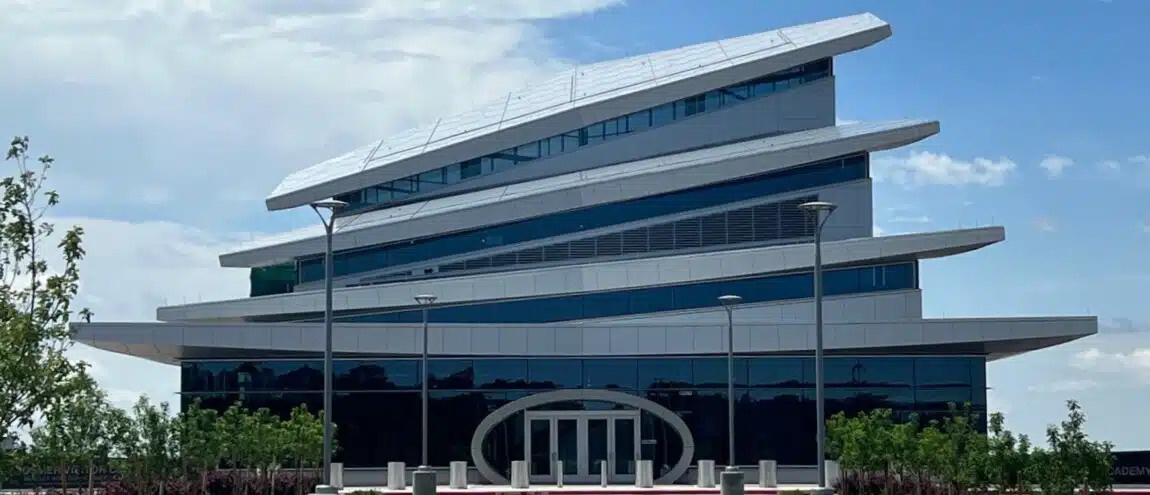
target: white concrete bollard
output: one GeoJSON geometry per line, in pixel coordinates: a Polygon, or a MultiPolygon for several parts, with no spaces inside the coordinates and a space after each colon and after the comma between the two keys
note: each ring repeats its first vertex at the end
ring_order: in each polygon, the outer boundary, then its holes
{"type": "Polygon", "coordinates": [[[563,460],[556,460],[554,468],[556,475],[556,487],[562,487],[564,483],[564,479],[563,478],[564,474],[563,469],[563,460]]]}
{"type": "Polygon", "coordinates": [[[778,484],[778,477],[777,462],[773,460],[759,460],[759,486],[763,488],[775,488],[778,484]]]}
{"type": "Polygon", "coordinates": [[[528,461],[512,461],[511,466],[511,488],[518,489],[524,489],[529,488],[530,484],[529,482],[528,461]]]}
{"type": "Polygon", "coordinates": [[[406,468],[404,462],[388,462],[387,469],[387,486],[389,490],[404,490],[406,487],[406,468]]]}
{"type": "Polygon", "coordinates": [[[636,481],[635,486],[641,488],[653,488],[653,461],[649,460],[640,460],[637,465],[636,474],[636,481]]]}
{"type": "Polygon", "coordinates": [[[451,461],[449,465],[450,469],[449,484],[450,488],[457,489],[466,489],[468,486],[467,473],[468,465],[466,461],[451,461]]]}
{"type": "Polygon", "coordinates": [[[599,461],[600,465],[600,477],[601,487],[605,487],[608,486],[608,461],[604,460],[599,461]]]}
{"type": "Polygon", "coordinates": [[[711,460],[699,460],[697,464],[697,476],[696,485],[701,488],[714,488],[715,484],[715,461],[711,460]]]}
{"type": "Polygon", "coordinates": [[[833,488],[838,481],[841,475],[840,465],[838,461],[828,460],[825,463],[825,475],[826,473],[825,485],[828,489],[833,488]]]}
{"type": "Polygon", "coordinates": [[[331,471],[330,474],[330,485],[340,489],[344,488],[343,477],[343,463],[332,462],[330,466],[331,471]]]}

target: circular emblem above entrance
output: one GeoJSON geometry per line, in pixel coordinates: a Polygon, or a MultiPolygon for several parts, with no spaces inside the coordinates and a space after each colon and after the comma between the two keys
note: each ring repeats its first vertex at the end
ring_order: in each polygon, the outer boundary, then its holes
{"type": "Polygon", "coordinates": [[[493,468],[483,454],[482,445],[487,436],[496,426],[516,413],[546,404],[569,401],[595,401],[606,402],[628,406],[651,413],[668,424],[680,436],[683,447],[680,458],[665,475],[656,480],[656,484],[672,484],[688,470],[695,449],[693,437],[687,425],[677,414],[657,403],[638,396],[608,390],[588,389],[573,389],[544,392],[527,396],[504,405],[492,412],[480,422],[473,435],[471,443],[472,459],[479,473],[492,484],[506,485],[510,482],[493,468]]]}

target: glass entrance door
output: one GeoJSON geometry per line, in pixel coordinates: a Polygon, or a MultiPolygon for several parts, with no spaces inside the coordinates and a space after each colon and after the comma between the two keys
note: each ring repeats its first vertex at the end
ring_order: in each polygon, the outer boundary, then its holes
{"type": "Polygon", "coordinates": [[[602,466],[601,461],[606,461],[608,481],[612,483],[633,482],[639,445],[638,411],[528,411],[525,424],[525,458],[530,462],[529,471],[532,483],[557,483],[559,464],[555,461],[562,461],[563,483],[597,483],[601,480],[602,466]]]}

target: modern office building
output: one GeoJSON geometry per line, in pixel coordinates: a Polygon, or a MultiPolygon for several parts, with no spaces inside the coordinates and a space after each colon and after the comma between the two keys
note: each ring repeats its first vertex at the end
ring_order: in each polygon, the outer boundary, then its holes
{"type": "MultiPolygon", "coordinates": [[[[879,237],[873,236],[870,154],[915,143],[939,132],[938,121],[909,120],[836,124],[835,58],[889,38],[892,27],[872,14],[862,14],[569,69],[466,113],[438,120],[289,175],[266,199],[268,210],[298,208],[332,197],[349,203],[338,215],[334,236],[334,414],[341,461],[349,468],[384,467],[388,461],[420,462],[420,380],[429,380],[431,463],[468,459],[488,481],[505,484],[511,460],[527,459],[535,480],[554,479],[552,460],[562,460],[567,482],[598,478],[602,459],[612,479],[627,480],[638,458],[654,460],[658,482],[677,481],[697,458],[727,464],[727,351],[732,344],[736,355],[736,464],[773,458],[783,465],[815,464],[813,221],[797,205],[814,200],[835,203],[824,233],[827,413],[891,407],[899,416],[942,414],[952,402],[986,409],[985,362],[1070,341],[1097,332],[1095,317],[924,319],[919,268],[931,260],[977,250],[1004,240],[1004,228],[990,227],[879,237]],[[421,374],[422,309],[413,297],[424,293],[438,296],[429,312],[429,370],[421,374]],[[733,312],[734,340],[727,342],[727,314],[717,297],[742,296],[733,312]]],[[[317,226],[220,255],[221,266],[251,269],[251,298],[161,307],[155,323],[95,323],[78,325],[79,339],[94,346],[182,367],[182,398],[221,408],[239,400],[283,414],[300,402],[321,409],[325,235],[317,226]]]]}

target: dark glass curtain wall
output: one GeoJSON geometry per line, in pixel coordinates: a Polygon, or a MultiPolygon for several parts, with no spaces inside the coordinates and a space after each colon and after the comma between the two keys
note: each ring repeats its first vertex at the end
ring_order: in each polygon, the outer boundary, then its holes
{"type": "MultiPolygon", "coordinates": [[[[490,412],[506,403],[538,391],[579,388],[609,389],[643,396],[671,409],[685,420],[695,436],[697,458],[726,463],[726,360],[721,357],[588,359],[433,359],[430,364],[430,419],[431,463],[442,466],[453,460],[470,460],[469,444],[476,425],[490,412]]],[[[404,461],[413,466],[419,459],[419,361],[410,359],[336,360],[333,417],[338,426],[339,459],[348,467],[385,466],[388,461],[404,461]]],[[[972,403],[977,410],[986,410],[985,361],[983,357],[828,357],[826,368],[828,415],[890,407],[902,418],[914,412],[929,419],[945,414],[948,403],[972,403]]],[[[814,359],[807,357],[738,357],[736,371],[738,463],[751,465],[760,459],[774,459],[783,465],[813,464],[815,455],[814,359]]],[[[284,417],[301,402],[317,413],[322,408],[322,361],[202,361],[183,363],[182,389],[184,402],[200,397],[205,407],[224,408],[240,399],[250,408],[266,407],[284,417]]],[[[504,468],[524,454],[522,413],[494,429],[484,447],[493,466],[504,468]]],[[[658,466],[674,464],[681,452],[681,443],[670,428],[652,416],[643,415],[642,438],[656,442],[643,453],[658,466]]],[[[612,404],[573,403],[548,405],[547,409],[599,409],[620,407],[612,404]]]]}

